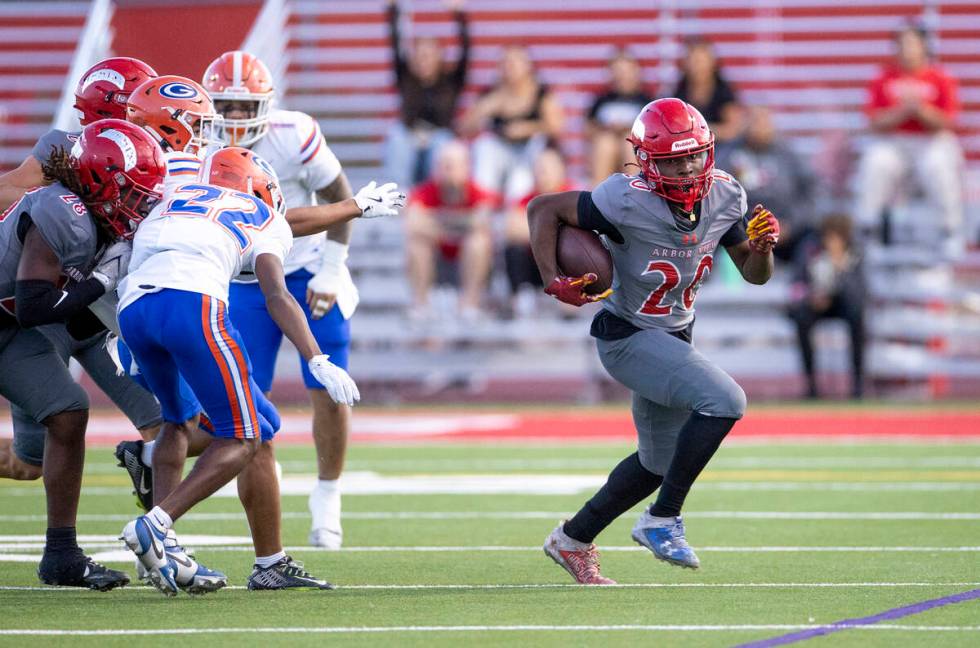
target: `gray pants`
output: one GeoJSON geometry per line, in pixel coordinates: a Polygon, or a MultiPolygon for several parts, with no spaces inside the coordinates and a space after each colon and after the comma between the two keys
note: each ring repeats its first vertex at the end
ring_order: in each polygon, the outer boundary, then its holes
{"type": "Polygon", "coordinates": [[[619,340],[597,340],[600,361],[611,376],[632,391],[632,413],[638,436],[638,456],[644,468],[658,475],[665,475],[673,456],[679,431],[693,411],[708,416],[742,418],[746,405],[746,397],[740,386],[725,372],[690,345],[662,330],[648,329],[619,340]]]}
{"type": "Polygon", "coordinates": [[[34,400],[22,401],[10,396],[14,435],[13,448],[17,457],[26,463],[37,466],[42,465],[46,429],[41,422],[48,416],[59,412],[88,408],[88,398],[84,391],[72,378],[67,368],[69,358],[75,357],[93,380],[127,416],[137,429],[162,423],[159,405],[153,396],[126,376],[117,376],[115,365],[103,347],[105,332],[81,341],[71,338],[63,324],[53,324],[18,333],[31,335],[21,336],[20,348],[26,352],[20,366],[7,365],[6,348],[0,356],[0,361],[4,368],[3,375],[25,386],[29,385],[34,400]]]}

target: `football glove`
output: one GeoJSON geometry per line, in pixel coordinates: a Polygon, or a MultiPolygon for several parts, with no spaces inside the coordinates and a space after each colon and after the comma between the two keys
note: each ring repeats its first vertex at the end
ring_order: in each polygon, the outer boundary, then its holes
{"type": "Polygon", "coordinates": [[[755,254],[765,255],[769,253],[778,241],[780,230],[779,223],[775,216],[769,210],[758,204],[754,208],[747,227],[748,242],[751,249],[755,254]]]}
{"type": "Polygon", "coordinates": [[[339,404],[345,404],[352,407],[360,398],[359,391],[354,381],[345,370],[330,362],[328,355],[323,354],[312,357],[308,364],[311,373],[325,388],[332,400],[339,404]]]}
{"type": "Polygon", "coordinates": [[[107,247],[98,263],[91,273],[91,277],[96,279],[105,286],[106,293],[112,292],[116,287],[119,280],[127,273],[132,250],[132,242],[128,240],[118,240],[107,247]]]}
{"type": "Polygon", "coordinates": [[[360,189],[353,198],[358,207],[362,211],[361,218],[370,218],[397,215],[400,208],[404,206],[406,198],[405,194],[399,191],[396,183],[391,182],[378,186],[376,182],[372,180],[369,184],[360,189]]]}
{"type": "Polygon", "coordinates": [[[598,278],[595,273],[588,273],[580,277],[556,276],[544,290],[545,293],[550,295],[565,303],[573,305],[578,307],[589,303],[593,303],[606,298],[613,292],[611,288],[601,293],[593,295],[583,292],[584,287],[595,282],[598,278]]]}

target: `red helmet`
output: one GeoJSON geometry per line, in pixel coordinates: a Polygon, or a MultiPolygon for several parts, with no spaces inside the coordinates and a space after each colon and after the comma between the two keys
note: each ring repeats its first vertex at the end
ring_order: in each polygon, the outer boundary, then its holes
{"type": "Polygon", "coordinates": [[[634,121],[631,134],[627,139],[632,145],[643,176],[653,191],[668,200],[682,204],[685,210],[692,210],[695,203],[705,197],[711,188],[714,163],[714,137],[701,113],[694,107],[677,98],[666,98],[653,101],[646,105],[634,121]],[[656,165],[658,160],[702,154],[704,158],[703,170],[696,175],[684,177],[663,176],[656,165]]]}
{"type": "Polygon", "coordinates": [[[126,104],[131,92],[144,81],[157,76],[154,69],[138,59],[126,57],[115,57],[103,60],[93,66],[82,75],[76,87],[74,108],[78,111],[80,123],[85,126],[97,120],[107,118],[126,119],[126,104]]]}
{"type": "Polygon", "coordinates": [[[165,150],[180,151],[195,153],[207,146],[213,136],[216,116],[211,99],[203,87],[190,79],[173,75],[165,75],[144,81],[130,95],[126,108],[126,119],[151,133],[165,150]]]}
{"type": "Polygon", "coordinates": [[[205,71],[202,83],[213,99],[217,110],[224,118],[224,141],[232,146],[250,146],[263,137],[269,129],[269,112],[274,93],[272,76],[264,63],[253,55],[240,51],[231,51],[222,54],[211,63],[205,71]],[[246,104],[248,117],[242,118],[228,118],[232,102],[246,104]]]}
{"type": "Polygon", "coordinates": [[[208,156],[202,166],[199,178],[201,182],[227,188],[256,196],[279,214],[285,214],[285,201],[279,185],[278,177],[272,167],[263,159],[248,149],[240,147],[227,147],[208,156]]]}
{"type": "Polygon", "coordinates": [[[120,238],[132,238],[138,225],[161,198],[159,187],[167,174],[163,151],[150,134],[138,126],[122,120],[107,119],[97,121],[85,127],[71,150],[70,161],[81,186],[81,198],[96,219],[100,221],[110,233],[120,238]]]}

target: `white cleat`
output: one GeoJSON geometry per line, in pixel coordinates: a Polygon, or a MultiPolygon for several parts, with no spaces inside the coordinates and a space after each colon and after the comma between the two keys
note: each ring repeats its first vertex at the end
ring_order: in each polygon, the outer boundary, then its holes
{"type": "Polygon", "coordinates": [[[336,530],[325,528],[312,529],[309,535],[309,545],[330,550],[340,550],[342,546],[342,530],[336,530]]]}
{"type": "Polygon", "coordinates": [[[162,593],[168,596],[176,596],[179,590],[175,579],[177,567],[176,563],[168,557],[164,547],[166,532],[158,527],[146,516],[142,516],[127,524],[124,528],[120,537],[141,563],[147,572],[147,580],[162,593]]]}

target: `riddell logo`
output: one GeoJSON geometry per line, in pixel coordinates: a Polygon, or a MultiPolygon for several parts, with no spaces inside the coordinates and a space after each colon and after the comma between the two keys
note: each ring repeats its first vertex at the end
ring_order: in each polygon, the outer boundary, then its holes
{"type": "Polygon", "coordinates": [[[671,147],[671,151],[686,150],[698,146],[698,141],[694,138],[688,138],[673,143],[671,147]]]}

